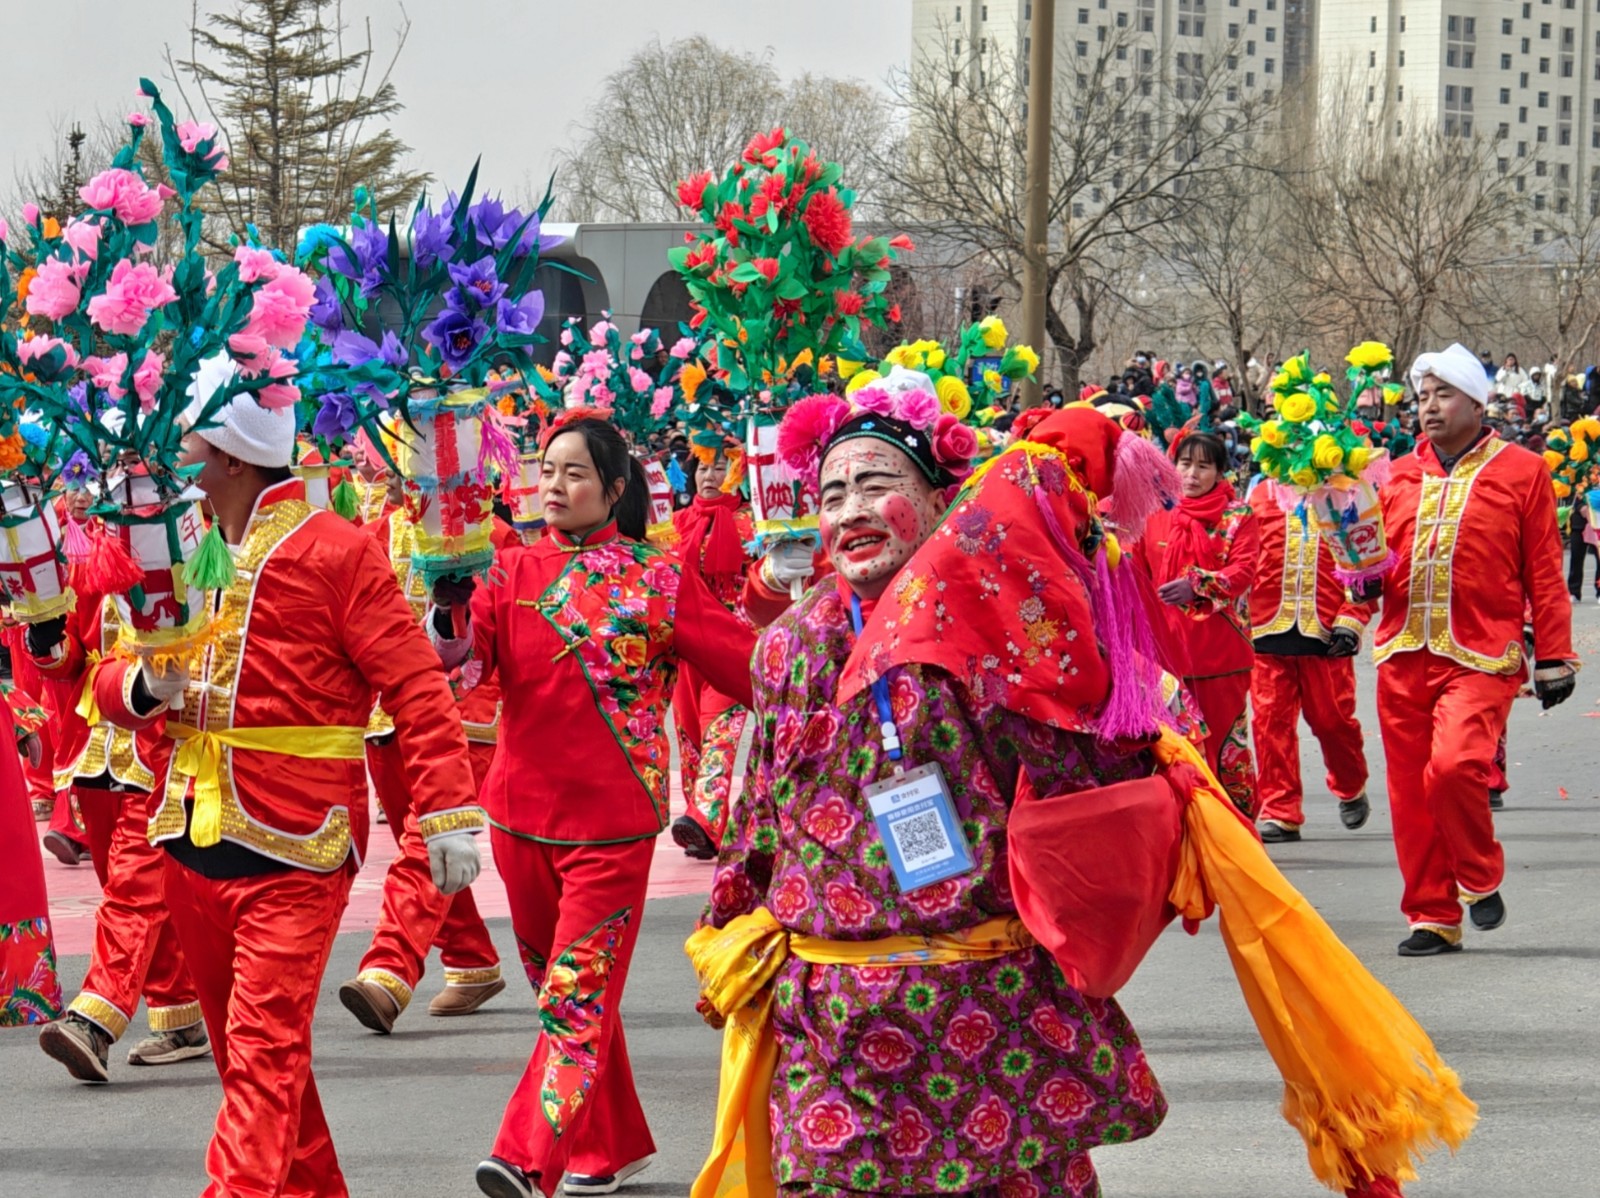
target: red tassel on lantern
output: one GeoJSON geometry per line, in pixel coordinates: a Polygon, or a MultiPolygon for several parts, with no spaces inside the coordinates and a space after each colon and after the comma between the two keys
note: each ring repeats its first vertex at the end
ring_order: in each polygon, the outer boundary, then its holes
{"type": "Polygon", "coordinates": [[[87,559],[73,564],[71,572],[71,586],[80,595],[104,595],[125,593],[144,579],[144,570],[123,542],[110,530],[102,528],[98,534],[90,538],[92,543],[87,559]]]}

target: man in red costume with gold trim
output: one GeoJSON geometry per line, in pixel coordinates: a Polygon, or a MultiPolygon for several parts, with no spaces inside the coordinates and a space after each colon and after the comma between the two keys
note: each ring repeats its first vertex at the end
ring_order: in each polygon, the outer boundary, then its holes
{"type": "MultiPolygon", "coordinates": [[[[505,989],[498,956],[470,889],[443,896],[431,880],[427,849],[420,836],[404,757],[396,741],[394,720],[377,705],[367,727],[366,760],[373,788],[400,850],[385,876],[379,922],[357,975],[339,987],[340,1001],[365,1027],[386,1035],[409,1004],[431,947],[437,946],[444,966],[445,989],[429,1003],[428,1014],[441,1017],[469,1015],[505,989]]],[[[382,546],[420,627],[427,605],[427,594],[422,577],[411,568],[414,527],[398,510],[401,477],[390,474],[388,488],[392,504],[365,528],[382,546]]],[[[458,712],[467,741],[475,788],[480,788],[496,753],[502,695],[494,679],[464,691],[458,701],[458,712]]],[[[517,541],[510,527],[497,520],[494,537],[497,550],[517,541]]]]}
{"type": "Polygon", "coordinates": [[[1524,611],[1531,607],[1535,690],[1546,709],[1571,697],[1578,665],[1571,641],[1571,602],[1565,584],[1553,492],[1541,458],[1501,439],[1483,422],[1489,387],[1473,352],[1458,344],[1418,358],[1411,372],[1424,440],[1397,467],[1381,494],[1386,535],[1398,561],[1382,581],[1382,613],[1375,639],[1379,709],[1397,854],[1405,883],[1401,906],[1412,932],[1398,947],[1401,956],[1428,956],[1460,950],[1463,901],[1476,928],[1487,931],[1502,925],[1507,912],[1500,891],[1506,867],[1486,800],[1492,758],[1519,686],[1524,657],[1524,611]]]}
{"type": "MultiPolygon", "coordinates": [[[[207,1156],[208,1198],[242,1194],[344,1196],[347,1192],[311,1073],[311,1024],[326,963],[366,842],[368,804],[361,742],[376,695],[394,719],[435,884],[449,894],[470,885],[480,866],[473,834],[482,828],[465,743],[449,688],[377,542],[347,521],[309,506],[288,467],[295,433],[292,409],[265,410],[241,395],[186,440],[184,463],[202,467],[196,479],[236,559],[236,581],[214,594],[219,637],[188,672],[119,659],[98,671],[95,697],[108,719],[135,728],[166,715],[166,732],[178,742],[150,824],[150,838],[166,848],[166,894],[174,925],[193,972],[222,1083],[223,1101],[207,1156]]],[[[232,371],[227,361],[202,366],[196,394],[206,398],[232,371]]]]}
{"type": "Polygon", "coordinates": [[[1336,577],[1333,556],[1319,536],[1315,522],[1280,507],[1266,486],[1258,486],[1249,497],[1261,535],[1257,572],[1250,596],[1250,616],[1256,657],[1251,680],[1251,721],[1256,757],[1259,832],[1266,843],[1298,842],[1304,819],[1299,750],[1299,721],[1302,713],[1322,748],[1329,788],[1338,800],[1341,824],[1352,831],[1365,825],[1370,812],[1366,789],[1368,774],[1361,727],[1356,715],[1354,658],[1373,608],[1352,601],[1336,577]]]}
{"type": "Polygon", "coordinates": [[[120,622],[112,599],[83,594],[69,615],[28,627],[27,649],[52,692],[58,752],[65,765],[55,780],[84,818],[93,863],[104,893],[95,913],[95,936],[87,975],[65,1018],[41,1030],[41,1047],[80,1081],[106,1083],[109,1047],[124,1034],[143,992],[151,1034],[129,1050],[128,1061],[132,1065],[167,1064],[207,1054],[209,1048],[196,991],[170,922],[163,894],[163,853],[146,836],[156,778],[165,775],[172,746],[160,719],[135,733],[103,721],[92,699],[98,664],[116,650],[120,622]]]}

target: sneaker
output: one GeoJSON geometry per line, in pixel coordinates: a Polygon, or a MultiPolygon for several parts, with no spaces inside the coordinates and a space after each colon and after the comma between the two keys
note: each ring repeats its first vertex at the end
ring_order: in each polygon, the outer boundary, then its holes
{"type": "Polygon", "coordinates": [[[1505,805],[1503,796],[1504,792],[1499,790],[1489,790],[1489,808],[1493,811],[1503,810],[1505,805]]]}
{"type": "Polygon", "coordinates": [[[62,1019],[45,1025],[40,1031],[39,1044],[47,1055],[64,1065],[73,1078],[87,1083],[104,1084],[109,1081],[108,1056],[113,1038],[99,1026],[70,1012],[62,1019]]]}
{"type": "Polygon", "coordinates": [[[1468,905],[1468,913],[1474,927],[1481,931],[1497,930],[1506,920],[1506,906],[1498,890],[1496,891],[1475,900],[1468,905]]]}
{"type": "Polygon", "coordinates": [[[42,846],[64,865],[73,866],[79,865],[85,854],[81,846],[59,831],[53,830],[47,832],[42,839],[42,846]]]}
{"type": "Polygon", "coordinates": [[[532,1198],[534,1191],[534,1178],[517,1167],[497,1157],[489,1157],[477,1166],[475,1177],[479,1189],[491,1198],[532,1198]]]}
{"type": "Polygon", "coordinates": [[[362,1025],[382,1035],[390,1034],[401,1012],[393,997],[381,985],[356,979],[345,982],[339,987],[338,996],[341,1002],[357,1019],[362,1025]]]}
{"type": "Polygon", "coordinates": [[[188,1027],[153,1033],[141,1040],[130,1049],[127,1059],[128,1064],[137,1066],[170,1064],[209,1055],[211,1048],[203,1022],[188,1027]]]}
{"type": "Polygon", "coordinates": [[[654,1160],[652,1155],[640,1159],[618,1170],[614,1175],[596,1176],[568,1173],[563,1186],[563,1193],[570,1195],[608,1195],[617,1192],[623,1183],[646,1168],[654,1160]]]}
{"type": "Polygon", "coordinates": [[[1269,844],[1298,842],[1302,839],[1300,831],[1297,827],[1276,820],[1268,819],[1261,822],[1259,833],[1262,841],[1269,844]]]}
{"type": "Polygon", "coordinates": [[[708,832],[689,816],[685,815],[677,818],[671,825],[671,833],[674,843],[683,849],[687,857],[698,860],[715,860],[718,855],[718,850],[712,842],[708,832]]]}
{"type": "Polygon", "coordinates": [[[1462,951],[1460,942],[1453,942],[1434,930],[1419,928],[1398,945],[1398,955],[1406,957],[1425,957],[1462,951]]]}
{"type": "Polygon", "coordinates": [[[1339,802],[1339,816],[1344,827],[1349,830],[1356,830],[1364,826],[1370,815],[1370,804],[1367,795],[1364,791],[1352,799],[1339,802]]]}
{"type": "Polygon", "coordinates": [[[491,982],[472,985],[449,985],[431,1000],[428,1007],[428,1015],[438,1017],[448,1017],[470,1015],[491,999],[506,989],[506,982],[501,978],[491,982]]]}

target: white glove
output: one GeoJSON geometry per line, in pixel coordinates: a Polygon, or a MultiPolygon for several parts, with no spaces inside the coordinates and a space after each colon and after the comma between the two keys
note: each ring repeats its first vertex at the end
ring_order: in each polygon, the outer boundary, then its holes
{"type": "Polygon", "coordinates": [[[768,552],[766,564],[773,581],[779,584],[779,589],[788,588],[793,582],[806,582],[813,573],[813,547],[810,539],[784,538],[774,542],[768,552]]]}
{"type": "Polygon", "coordinates": [[[156,673],[148,660],[142,660],[139,667],[140,680],[144,688],[156,702],[158,711],[164,708],[181,708],[184,692],[190,680],[189,670],[185,667],[169,666],[164,672],[156,673]]]}
{"type": "Polygon", "coordinates": [[[447,895],[456,893],[470,886],[481,870],[481,859],[474,835],[469,832],[450,832],[430,839],[427,844],[432,879],[438,891],[447,895]]]}

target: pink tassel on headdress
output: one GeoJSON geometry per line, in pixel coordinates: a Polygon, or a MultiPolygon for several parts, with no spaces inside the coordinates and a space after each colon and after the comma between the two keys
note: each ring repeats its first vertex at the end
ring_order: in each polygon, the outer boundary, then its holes
{"type": "Polygon", "coordinates": [[[1126,546],[1134,543],[1142,536],[1148,518],[1157,511],[1170,508],[1180,496],[1180,482],[1175,466],[1153,443],[1136,434],[1124,432],[1118,439],[1115,454],[1115,476],[1110,503],[1110,515],[1116,527],[1119,539],[1126,546]]]}
{"type": "Polygon", "coordinates": [[[74,566],[87,561],[92,553],[92,542],[87,529],[87,523],[67,516],[63,532],[63,543],[65,555],[69,564],[74,566]]]}

